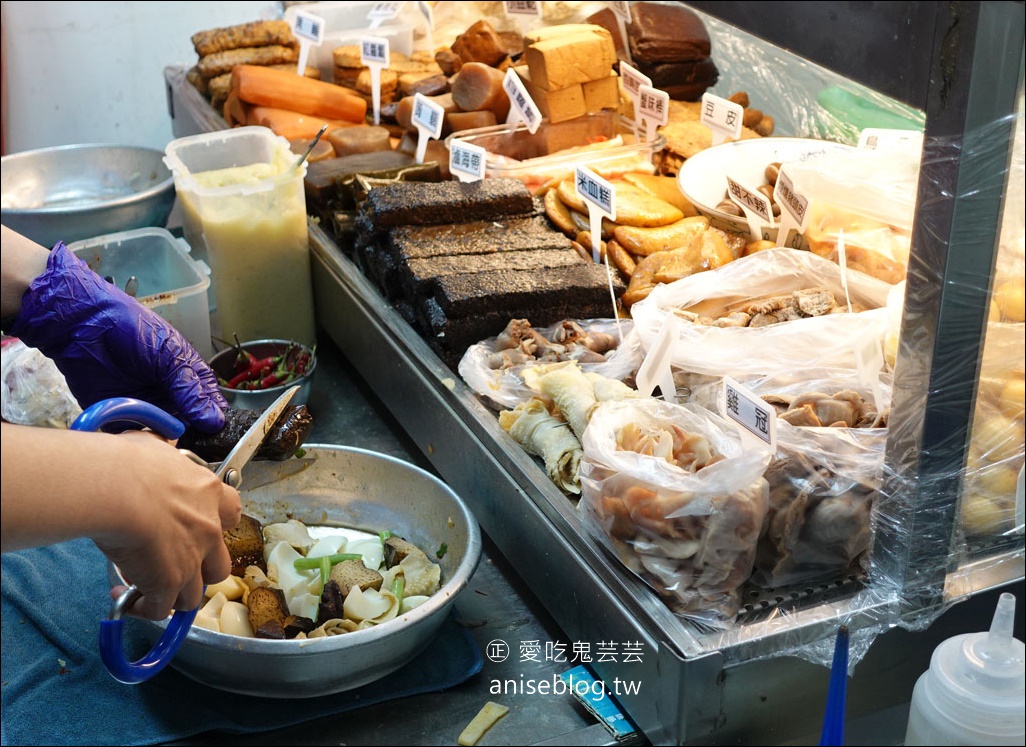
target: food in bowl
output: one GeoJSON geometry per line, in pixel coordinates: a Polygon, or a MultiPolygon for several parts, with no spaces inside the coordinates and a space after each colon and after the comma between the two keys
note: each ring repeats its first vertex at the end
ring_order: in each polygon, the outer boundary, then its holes
{"type": "MultiPolygon", "coordinates": [[[[206,602],[200,609],[193,624],[217,632],[249,638],[283,639],[328,637],[350,633],[387,622],[426,602],[440,586],[441,567],[422,549],[385,529],[376,534],[341,526],[308,526],[295,518],[262,526],[256,518],[245,515],[237,528],[224,533],[233,564],[231,576],[205,589],[206,602]]],[[[432,552],[438,557],[445,556],[445,544],[432,552]]]]}
{"type": "MultiPolygon", "coordinates": [[[[826,154],[854,151],[852,146],[831,141],[803,138],[768,137],[747,139],[724,143],[702,150],[685,160],[677,175],[679,189],[700,214],[707,216],[714,227],[733,232],[750,233],[749,222],[744,216],[725,211],[722,202],[728,190],[727,176],[754,189],[769,181],[767,170],[770,165],[809,162],[826,154]]],[[[761,236],[762,240],[775,241],[777,237],[777,225],[762,227],[761,236]]]]}
{"type": "Polygon", "coordinates": [[[239,342],[215,354],[210,361],[210,365],[218,379],[221,392],[232,406],[244,409],[258,409],[267,407],[289,387],[299,385],[301,389],[292,400],[293,404],[303,404],[308,400],[316,364],[316,349],[291,340],[279,339],[239,342]]]}

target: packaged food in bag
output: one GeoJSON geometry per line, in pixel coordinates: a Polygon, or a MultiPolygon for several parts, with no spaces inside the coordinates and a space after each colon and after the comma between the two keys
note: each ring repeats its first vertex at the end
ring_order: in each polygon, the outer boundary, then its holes
{"type": "Polygon", "coordinates": [[[730,626],[740,607],[739,590],[752,571],[758,541],[767,516],[769,488],[763,476],[770,459],[769,451],[744,449],[736,425],[697,405],[677,405],[654,399],[631,399],[601,403],[594,409],[583,436],[584,455],[581,466],[582,499],[579,504],[584,525],[596,539],[653,588],[676,614],[718,627],[730,626]]]}

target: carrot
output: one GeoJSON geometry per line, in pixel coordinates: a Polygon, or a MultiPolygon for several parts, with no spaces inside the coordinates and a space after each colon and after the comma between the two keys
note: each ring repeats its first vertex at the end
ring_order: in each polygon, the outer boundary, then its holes
{"type": "Polygon", "coordinates": [[[331,83],[297,75],[293,72],[252,65],[236,65],[232,70],[231,88],[241,100],[251,104],[289,110],[326,119],[339,119],[351,122],[364,122],[366,117],[367,102],[350,89],[331,83]]]}
{"type": "Polygon", "coordinates": [[[230,128],[248,124],[248,115],[249,105],[238,98],[234,91],[230,91],[223,106],[223,117],[230,128]]]}
{"type": "Polygon", "coordinates": [[[355,123],[343,120],[329,120],[285,109],[263,106],[250,106],[246,123],[252,125],[261,125],[269,128],[276,134],[290,140],[297,139],[309,140],[315,137],[322,126],[326,124],[330,130],[342,127],[356,126],[355,123]]]}

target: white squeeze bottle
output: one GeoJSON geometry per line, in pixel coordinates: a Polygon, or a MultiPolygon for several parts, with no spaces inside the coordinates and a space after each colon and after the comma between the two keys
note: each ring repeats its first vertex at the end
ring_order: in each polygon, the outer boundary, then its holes
{"type": "Polygon", "coordinates": [[[914,688],[904,745],[1023,745],[1026,738],[1026,644],[1013,637],[1015,597],[1007,592],[1001,593],[989,632],[959,635],[943,641],[933,652],[930,667],[918,680],[914,688]]]}

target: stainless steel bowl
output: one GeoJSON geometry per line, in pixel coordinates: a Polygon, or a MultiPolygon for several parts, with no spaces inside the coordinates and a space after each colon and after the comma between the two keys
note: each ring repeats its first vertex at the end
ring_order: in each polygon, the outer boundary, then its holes
{"type": "MultiPolygon", "coordinates": [[[[390,456],[356,448],[327,445],[309,445],[303,458],[276,462],[254,462],[246,467],[242,493],[244,511],[265,523],[296,518],[310,525],[335,524],[377,532],[386,529],[403,536],[432,555],[444,543],[448,549],[439,561],[442,568],[442,586],[429,600],[404,615],[375,627],[333,637],[302,640],[273,640],[238,637],[193,627],[170,665],[185,675],[208,686],[245,695],[280,698],[307,698],[347,691],[378,680],[403,666],[429,645],[456,598],[467,585],[481,558],[481,541],[478,523],[460,498],[439,479],[416,466],[390,456]]],[[[151,643],[159,637],[166,622],[145,624],[151,643]]],[[[109,567],[112,581],[118,576],[115,567],[109,567]]]]}
{"type": "Polygon", "coordinates": [[[82,144],[44,148],[2,156],[1,220],[3,224],[47,247],[61,241],[68,243],[122,231],[151,226],[164,227],[174,204],[175,192],[173,176],[163,161],[163,151],[141,147],[97,144],[82,144]]]}
{"type": "MultiPolygon", "coordinates": [[[[238,409],[261,410],[269,406],[288,388],[299,384],[300,389],[289,403],[295,405],[305,404],[309,398],[316,366],[316,355],[308,347],[303,346],[311,355],[311,364],[306,373],[285,385],[256,390],[233,389],[223,386],[219,387],[229,404],[238,409]]],[[[241,343],[241,348],[259,358],[282,354],[292,342],[281,339],[265,339],[241,343]]],[[[230,347],[216,353],[208,363],[219,378],[228,381],[234,376],[234,364],[237,354],[236,348],[230,347]]]]}

